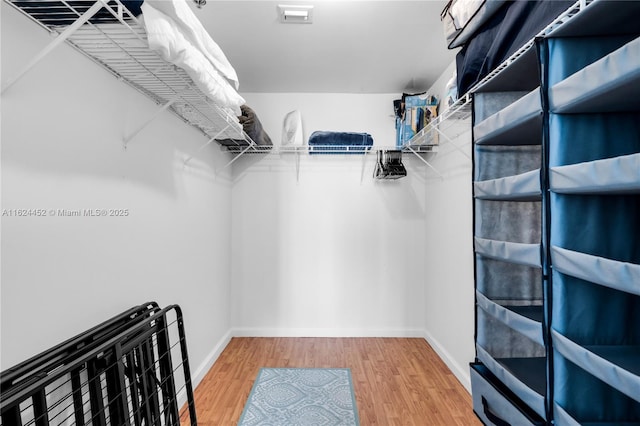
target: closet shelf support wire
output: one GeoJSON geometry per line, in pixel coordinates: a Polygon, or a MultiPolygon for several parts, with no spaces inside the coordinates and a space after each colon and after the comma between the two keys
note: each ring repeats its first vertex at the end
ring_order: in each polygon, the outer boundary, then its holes
{"type": "Polygon", "coordinates": [[[228,162],[224,167],[225,168],[229,167],[234,162],[250,149],[254,149],[255,150],[257,145],[249,136],[245,134],[244,136],[245,140],[249,142],[249,145],[245,148],[237,155],[228,162]]]}
{"type": "Polygon", "coordinates": [[[227,125],[214,136],[210,138],[207,142],[199,147],[194,154],[187,157],[184,162],[185,165],[193,159],[194,155],[198,153],[203,149],[209,145],[227,130],[231,125],[231,123],[228,123],[227,125]]]}
{"type": "Polygon", "coordinates": [[[367,155],[362,155],[362,160],[361,175],[360,184],[362,185],[364,178],[364,174],[366,159],[367,155]]]}
{"type": "Polygon", "coordinates": [[[436,126],[433,129],[441,136],[451,145],[458,151],[463,155],[471,161],[471,157],[463,150],[458,145],[454,143],[452,139],[447,136],[443,131],[436,126]]]}
{"type": "Polygon", "coordinates": [[[33,58],[14,78],[10,79],[2,89],[0,93],[4,93],[6,90],[18,81],[28,72],[57,47],[64,42],[72,35],[83,25],[87,22],[102,8],[108,4],[105,0],[96,0],[94,4],[73,23],[70,25],[33,58]]]}
{"type": "Polygon", "coordinates": [[[187,86],[183,91],[174,95],[170,100],[165,103],[158,109],[140,126],[135,130],[128,135],[123,138],[124,145],[126,149],[128,143],[141,131],[154,121],[161,113],[165,111],[181,98],[183,92],[186,92],[191,86],[187,86]]]}
{"type": "Polygon", "coordinates": [[[432,165],[417,152],[412,148],[408,146],[405,148],[407,149],[423,162],[430,168],[442,179],[444,179],[444,176],[432,165]]]}

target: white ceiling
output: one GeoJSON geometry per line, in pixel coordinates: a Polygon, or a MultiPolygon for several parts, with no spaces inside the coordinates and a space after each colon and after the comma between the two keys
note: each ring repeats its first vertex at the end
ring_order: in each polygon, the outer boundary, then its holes
{"type": "Polygon", "coordinates": [[[440,13],[445,4],[445,0],[382,1],[347,0],[337,1],[322,0],[312,1],[227,1],[209,0],[203,8],[194,10],[207,30],[223,50],[239,75],[240,92],[315,92],[338,93],[397,93],[427,89],[455,58],[455,52],[446,49],[440,18],[440,13]],[[313,24],[280,24],[277,11],[277,4],[313,5],[313,24]]]}

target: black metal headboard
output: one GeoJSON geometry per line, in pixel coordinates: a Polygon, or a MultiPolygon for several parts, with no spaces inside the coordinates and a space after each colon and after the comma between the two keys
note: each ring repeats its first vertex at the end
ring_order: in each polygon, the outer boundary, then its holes
{"type": "Polygon", "coordinates": [[[162,309],[152,302],[134,307],[42,353],[0,373],[0,417],[2,426],[95,425],[176,425],[185,424],[197,425],[189,364],[181,310],[176,304],[162,309]]]}

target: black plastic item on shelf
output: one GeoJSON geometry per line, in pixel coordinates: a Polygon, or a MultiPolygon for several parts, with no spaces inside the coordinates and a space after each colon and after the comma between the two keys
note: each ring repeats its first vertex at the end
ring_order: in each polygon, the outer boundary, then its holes
{"type": "Polygon", "coordinates": [[[373,178],[378,179],[398,179],[406,176],[407,172],[405,167],[402,163],[402,151],[398,150],[381,150],[377,152],[377,161],[374,170],[373,178]]]}
{"type": "MultiPolygon", "coordinates": [[[[242,105],[241,108],[242,115],[238,117],[239,122],[242,126],[245,134],[259,147],[263,150],[271,149],[273,144],[270,137],[264,129],[255,111],[247,105],[242,105]]],[[[243,138],[241,139],[216,139],[217,142],[226,147],[238,147],[249,146],[249,141],[243,138]]]]}

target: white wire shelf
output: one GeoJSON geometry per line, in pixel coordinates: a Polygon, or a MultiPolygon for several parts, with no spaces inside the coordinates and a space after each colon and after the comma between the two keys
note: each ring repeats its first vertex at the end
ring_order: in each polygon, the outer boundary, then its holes
{"type": "Polygon", "coordinates": [[[161,112],[168,109],[174,113],[186,123],[198,129],[212,141],[216,139],[246,140],[250,146],[254,143],[244,132],[236,117],[228,110],[222,108],[200,91],[184,70],[165,61],[148,47],[146,32],[141,22],[118,0],[105,1],[101,0],[4,0],[9,4],[54,35],[56,39],[25,67],[22,72],[3,87],[3,92],[52,50],[64,41],[123,81],[161,106],[154,116],[124,138],[125,145],[161,112]]]}
{"type": "Polygon", "coordinates": [[[473,93],[477,91],[496,77],[522,56],[529,51],[534,44],[536,38],[545,36],[555,31],[581,12],[590,4],[597,0],[579,0],[571,6],[550,23],[534,37],[522,46],[481,80],[472,87],[465,95],[460,98],[449,108],[427,125],[410,140],[407,145],[412,146],[427,144],[433,144],[436,139],[436,135],[444,136],[446,141],[449,139],[444,132],[448,126],[455,122],[470,120],[472,113],[471,102],[473,93]]]}
{"type": "Polygon", "coordinates": [[[529,52],[538,37],[543,37],[550,34],[569,22],[590,4],[601,0],[578,0],[549,24],[534,37],[522,46],[475,85],[444,112],[433,120],[408,141],[404,149],[409,150],[419,146],[437,145],[441,139],[452,144],[453,147],[466,156],[470,158],[467,154],[454,144],[453,140],[457,135],[453,136],[447,135],[447,129],[458,124],[468,122],[468,130],[471,126],[472,106],[472,94],[490,82],[525,54],[529,52]]]}
{"type": "Polygon", "coordinates": [[[435,118],[426,126],[410,139],[405,148],[410,148],[414,149],[421,146],[431,146],[439,144],[438,135],[443,136],[446,141],[450,139],[445,132],[453,123],[462,122],[471,118],[471,94],[469,92],[459,99],[440,115],[435,118]]]}
{"type": "Polygon", "coordinates": [[[565,11],[558,16],[535,36],[527,42],[471,88],[467,92],[472,93],[477,91],[492,80],[528,52],[534,45],[536,39],[546,36],[557,30],[565,24],[569,22],[589,5],[594,2],[604,0],[578,0],[565,11]]]}
{"type": "MultiPolygon", "coordinates": [[[[274,153],[355,154],[363,152],[363,147],[282,147],[258,146],[244,131],[233,114],[217,105],[197,88],[185,71],[165,61],[148,47],[145,30],[140,21],[132,15],[120,0],[19,0],[3,0],[53,34],[58,34],[55,40],[30,62],[19,75],[11,80],[3,88],[3,92],[61,42],[65,41],[86,56],[161,106],[158,111],[138,128],[124,138],[125,146],[132,139],[162,111],[169,109],[186,123],[200,130],[209,140],[201,149],[218,139],[239,141],[236,146],[221,146],[222,150],[238,155],[274,153]]],[[[456,146],[445,132],[450,125],[470,121],[471,113],[471,94],[499,74],[533,45],[534,38],[523,46],[424,128],[402,147],[402,151],[417,154],[436,152],[441,139],[452,144],[459,152],[469,157],[463,150],[456,146]]],[[[535,37],[543,36],[556,30],[570,20],[591,3],[603,0],[578,0],[575,4],[557,18],[535,37]]],[[[398,148],[375,148],[369,150],[398,148]]]]}
{"type": "MultiPolygon", "coordinates": [[[[370,153],[374,153],[378,151],[401,150],[404,152],[410,152],[409,147],[381,146],[368,147],[348,145],[305,145],[287,146],[247,145],[239,146],[221,146],[221,150],[238,154],[244,152],[244,154],[295,154],[330,155],[360,155],[370,153]]],[[[416,152],[420,153],[437,152],[438,145],[422,145],[411,148],[416,152]]]]}

